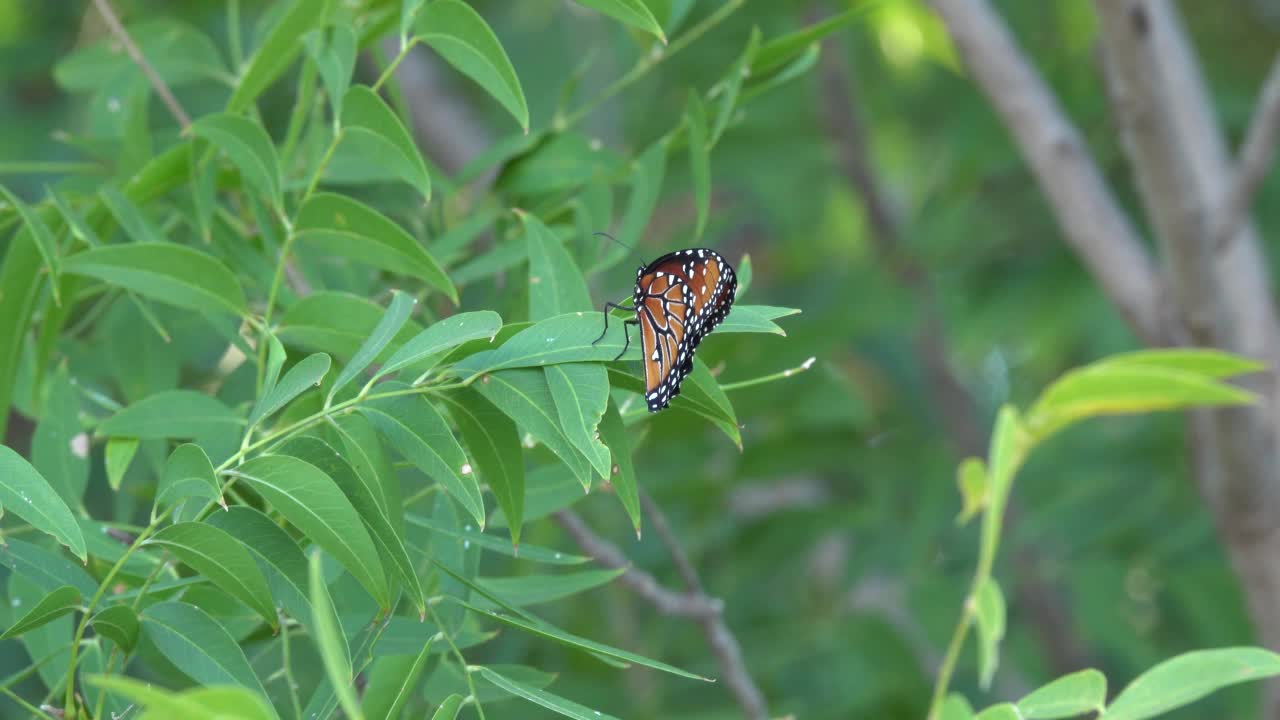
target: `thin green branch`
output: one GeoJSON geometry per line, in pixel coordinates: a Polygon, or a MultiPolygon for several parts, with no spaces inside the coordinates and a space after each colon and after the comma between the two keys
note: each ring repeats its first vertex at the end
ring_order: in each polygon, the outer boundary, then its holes
{"type": "Polygon", "coordinates": [[[400,51],[390,62],[371,87],[374,92],[377,92],[386,81],[390,78],[401,63],[417,44],[418,39],[414,37],[403,43],[400,51]]]}
{"type": "Polygon", "coordinates": [[[810,369],[816,361],[816,357],[811,357],[799,366],[756,378],[732,383],[721,384],[721,389],[725,391],[731,391],[755,386],[787,378],[810,369]]]}

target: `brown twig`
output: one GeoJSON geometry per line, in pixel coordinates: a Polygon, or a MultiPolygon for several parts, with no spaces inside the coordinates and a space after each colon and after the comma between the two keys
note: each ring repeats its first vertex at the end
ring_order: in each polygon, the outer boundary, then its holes
{"type": "Polygon", "coordinates": [[[190,118],[161,76],[147,60],[119,19],[107,0],[94,0],[94,4],[113,34],[121,43],[133,61],[142,71],[157,94],[184,131],[192,124],[190,118]]]}
{"type": "Polygon", "coordinates": [[[1217,224],[1212,235],[1219,250],[1225,247],[1236,235],[1240,224],[1246,216],[1253,198],[1272,165],[1280,139],[1280,55],[1276,56],[1270,70],[1238,156],[1235,176],[1218,216],[1217,224]]]}
{"type": "Polygon", "coordinates": [[[695,618],[701,624],[708,644],[718,661],[723,679],[745,716],[753,720],[768,720],[768,710],[764,698],[749,674],[739,644],[722,617],[723,603],[702,593],[699,579],[680,543],[672,532],[664,514],[652,499],[642,494],[641,501],[652,525],[671,555],[689,589],[685,594],[676,593],[663,587],[649,574],[634,568],[618,548],[595,534],[578,515],[567,509],[555,513],[555,519],[571,535],[582,550],[606,567],[627,568],[620,581],[665,614],[695,618]]]}

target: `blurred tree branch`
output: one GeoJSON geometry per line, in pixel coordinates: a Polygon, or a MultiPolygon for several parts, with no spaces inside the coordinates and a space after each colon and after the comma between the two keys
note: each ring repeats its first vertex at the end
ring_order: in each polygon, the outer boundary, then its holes
{"type": "MultiPolygon", "coordinates": [[[[979,412],[973,398],[949,364],[945,324],[937,292],[926,268],[905,250],[905,223],[871,164],[867,133],[853,79],[847,68],[847,54],[833,38],[821,60],[823,115],[829,136],[837,151],[841,167],[863,203],[870,225],[870,239],[882,264],[917,298],[922,321],[916,335],[917,350],[946,435],[954,449],[963,456],[984,456],[987,442],[979,412]]],[[[1027,545],[1016,550],[1015,565],[1021,604],[1035,616],[1034,626],[1056,672],[1065,673],[1089,666],[1089,654],[1071,628],[1074,624],[1062,591],[1047,584],[1041,576],[1042,563],[1037,548],[1027,545]]],[[[1016,527],[1020,513],[1014,499],[1008,510],[1008,527],[1016,527]]]]}
{"type": "Polygon", "coordinates": [[[1276,56],[1270,69],[1238,157],[1234,181],[1219,213],[1218,221],[1212,236],[1220,248],[1235,237],[1241,222],[1247,218],[1250,204],[1271,166],[1280,140],[1280,55],[1276,56]]]}
{"type": "Polygon", "coordinates": [[[718,659],[724,681],[736,699],[745,716],[754,720],[766,720],[769,716],[764,698],[747,671],[739,643],[724,621],[722,601],[708,596],[702,591],[700,582],[681,545],[672,533],[664,515],[647,494],[641,494],[644,509],[688,586],[684,594],[666,589],[651,575],[634,567],[619,548],[595,534],[577,514],[570,510],[559,511],[553,516],[563,529],[571,536],[582,550],[603,566],[618,569],[627,568],[619,580],[663,614],[694,618],[701,624],[708,643],[718,659]]]}
{"type": "Polygon", "coordinates": [[[184,131],[192,124],[190,118],[167,84],[157,71],[147,60],[113,10],[108,0],[94,0],[94,5],[114,35],[134,62],[144,74],[163,103],[184,131]]]}
{"type": "Polygon", "coordinates": [[[1130,218],[1121,210],[1077,130],[1016,45],[1008,29],[985,0],[931,0],[934,7],[941,16],[960,55],[1013,136],[1031,168],[1064,231],[1064,236],[1139,337],[1151,344],[1163,339],[1157,278],[1150,259],[1130,218]]]}

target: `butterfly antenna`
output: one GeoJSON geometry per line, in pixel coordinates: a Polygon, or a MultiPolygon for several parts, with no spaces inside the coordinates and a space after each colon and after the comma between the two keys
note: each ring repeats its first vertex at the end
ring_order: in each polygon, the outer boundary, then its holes
{"type": "Polygon", "coordinates": [[[634,252],[637,251],[635,247],[618,240],[608,233],[601,231],[595,231],[593,235],[605,237],[617,244],[634,252]]]}

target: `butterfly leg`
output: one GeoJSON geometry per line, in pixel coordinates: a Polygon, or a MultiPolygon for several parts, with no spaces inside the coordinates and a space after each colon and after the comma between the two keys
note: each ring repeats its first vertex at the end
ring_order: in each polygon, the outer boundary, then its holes
{"type": "Polygon", "coordinates": [[[623,350],[613,359],[616,361],[620,359],[629,347],[629,327],[635,325],[639,325],[639,321],[635,319],[628,319],[623,322],[625,342],[623,350]]]}
{"type": "Polygon", "coordinates": [[[605,302],[602,312],[604,319],[604,328],[600,336],[591,343],[595,345],[607,335],[609,311],[611,309],[619,309],[631,312],[635,311],[635,307],[626,307],[620,304],[609,302],[605,302]]]}

